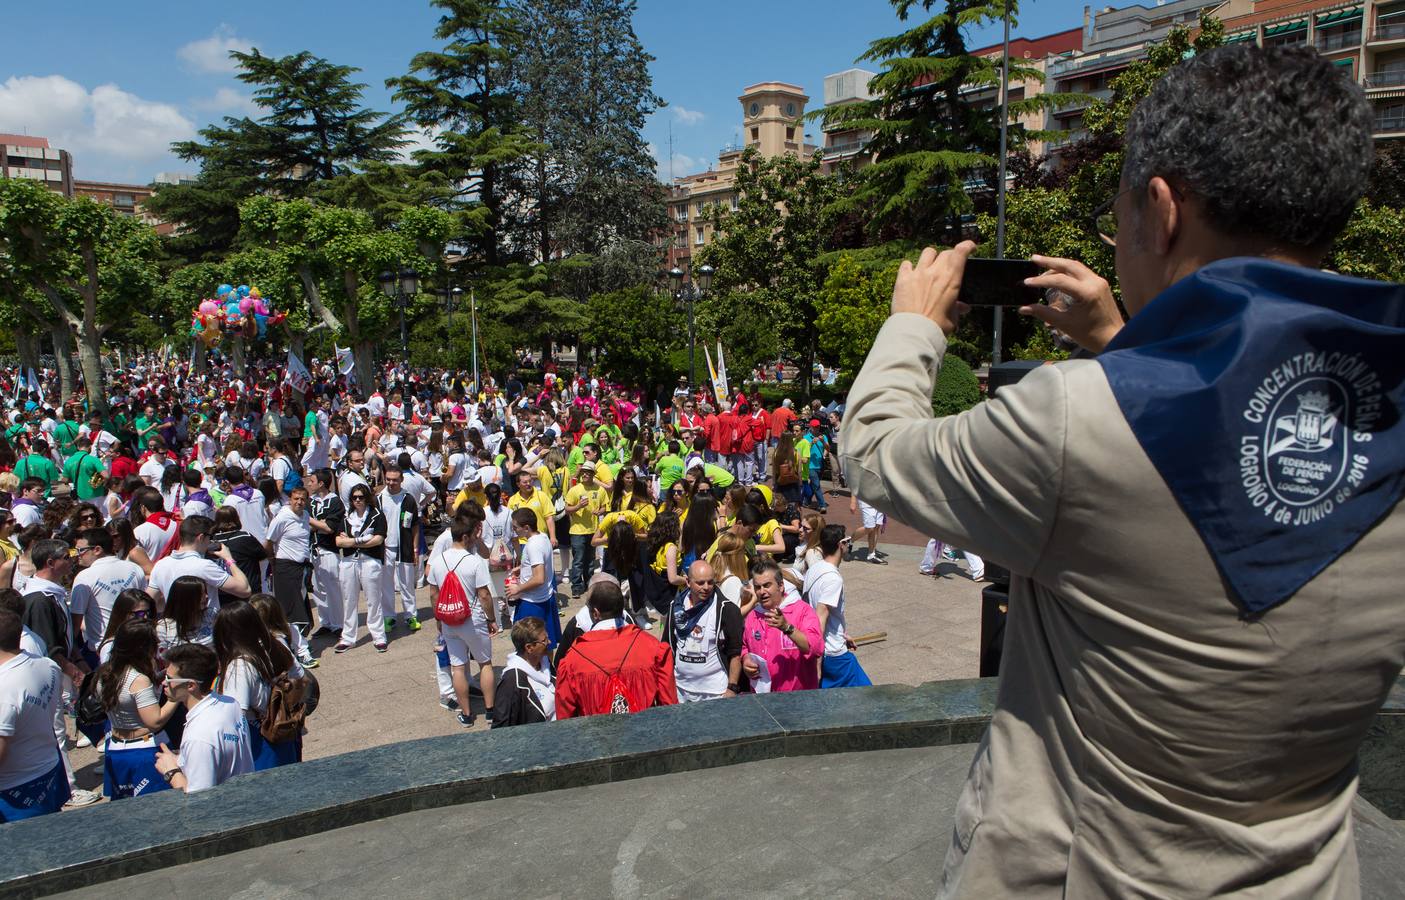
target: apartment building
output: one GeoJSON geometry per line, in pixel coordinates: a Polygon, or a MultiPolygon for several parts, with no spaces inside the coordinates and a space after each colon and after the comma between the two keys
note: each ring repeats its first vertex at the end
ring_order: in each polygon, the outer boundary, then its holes
{"type": "Polygon", "coordinates": [[[668,207],[673,234],[667,249],[665,268],[679,267],[689,272],[692,255],[714,239],[713,213],[736,209],[738,201],[735,186],[738,165],[744,149],[754,147],[764,159],[788,154],[809,157],[818,147],[805,141],[803,117],[809,98],[799,86],[774,80],[746,87],[738,98],[742,111],[743,141],[724,148],[719,154],[716,167],[703,172],[675,178],[669,190],[668,207]]]}
{"type": "Polygon", "coordinates": [[[73,196],[84,196],[109,207],[120,215],[134,217],[151,226],[162,236],[174,233],[174,226],[159,219],[145,209],[145,204],[155,192],[155,186],[79,180],[73,183],[73,196]]]}
{"type": "Polygon", "coordinates": [[[51,147],[47,138],[22,135],[0,133],[0,177],[28,179],[43,182],[49,189],[68,197],[73,196],[72,158],[66,150],[51,147]]]}

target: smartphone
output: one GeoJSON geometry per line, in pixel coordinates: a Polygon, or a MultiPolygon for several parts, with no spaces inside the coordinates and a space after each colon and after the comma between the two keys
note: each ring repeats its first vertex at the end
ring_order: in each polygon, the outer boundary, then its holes
{"type": "Polygon", "coordinates": [[[1024,279],[1042,274],[1043,269],[1029,260],[976,258],[967,259],[958,300],[971,306],[1020,306],[1038,304],[1043,300],[1043,288],[1025,286],[1024,279]]]}

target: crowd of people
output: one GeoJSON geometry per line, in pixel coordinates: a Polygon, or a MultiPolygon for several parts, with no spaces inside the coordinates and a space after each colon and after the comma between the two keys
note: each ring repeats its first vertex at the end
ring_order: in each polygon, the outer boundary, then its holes
{"type": "MultiPolygon", "coordinates": [[[[95,744],[103,755],[103,794],[115,800],[166,789],[203,790],[237,774],[299,761],[304,721],[317,702],[317,651],[389,653],[392,636],[434,627],[438,702],[471,727],[475,687],[492,728],[765,692],[868,684],[846,630],[842,563],[855,557],[843,526],[827,522],[822,476],[838,479],[839,410],[784,401],[773,409],[740,389],[724,399],[681,382],[651,395],[545,367],[530,384],[514,375],[473,386],[457,373],[384,366],[367,397],[332,367],[316,365],[300,391],[272,366],[193,372],[185,362],[139,356],[111,375],[107,409],[90,410],[80,396],[60,398],[47,373],[20,386],[11,372],[0,377],[8,406],[0,460],[0,822],[100,800],[100,794],[77,787],[67,749],[95,744]],[[421,620],[417,591],[426,585],[434,618],[421,620]],[[512,651],[500,660],[492,636],[508,630],[512,651]]],[[[887,564],[875,541],[882,517],[862,503],[869,563],[887,564]]]]}

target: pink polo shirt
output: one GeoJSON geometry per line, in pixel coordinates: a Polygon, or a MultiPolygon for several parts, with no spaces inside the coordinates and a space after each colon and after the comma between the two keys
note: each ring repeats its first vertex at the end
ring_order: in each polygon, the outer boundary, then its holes
{"type": "Polygon", "coordinates": [[[786,620],[806,637],[810,649],[803,654],[793,641],[780,630],[769,625],[763,607],[757,604],[744,620],[743,653],[753,653],[767,661],[771,679],[771,691],[777,692],[819,688],[819,658],[823,651],[822,631],[817,615],[808,604],[797,598],[784,601],[780,609],[786,620]]]}

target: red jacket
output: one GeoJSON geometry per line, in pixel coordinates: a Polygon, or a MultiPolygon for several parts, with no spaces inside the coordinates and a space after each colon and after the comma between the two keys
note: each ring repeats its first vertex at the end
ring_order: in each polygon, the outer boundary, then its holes
{"type": "Polygon", "coordinates": [[[637,704],[631,704],[631,713],[653,706],[673,705],[678,702],[672,655],[668,647],[647,632],[632,624],[622,628],[595,630],[583,634],[570,645],[558,668],[556,695],[556,714],[558,720],[593,714],[603,703],[607,683],[616,671],[637,704]]]}
{"type": "Polygon", "coordinates": [[[710,413],[704,417],[703,426],[703,432],[707,440],[707,446],[715,451],[726,453],[725,449],[718,451],[718,437],[719,417],[715,414],[710,413]]]}
{"type": "Polygon", "coordinates": [[[737,439],[740,421],[734,412],[729,411],[718,414],[715,438],[711,445],[714,451],[721,454],[730,454],[738,452],[737,439]]]}
{"type": "Polygon", "coordinates": [[[768,439],[770,431],[770,416],[763,408],[758,406],[751,414],[749,418],[753,438],[760,443],[768,439]]]}

